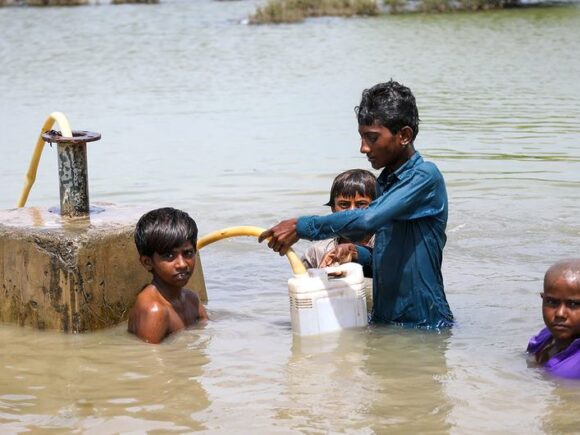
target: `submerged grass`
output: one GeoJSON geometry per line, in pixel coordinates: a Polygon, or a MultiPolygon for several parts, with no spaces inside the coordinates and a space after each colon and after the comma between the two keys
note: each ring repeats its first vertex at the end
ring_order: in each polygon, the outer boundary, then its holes
{"type": "Polygon", "coordinates": [[[299,22],[309,17],[334,16],[338,16],[347,17],[359,15],[378,15],[379,9],[375,0],[268,0],[264,6],[258,8],[249,20],[251,24],[280,23],[286,23],[299,22]]]}

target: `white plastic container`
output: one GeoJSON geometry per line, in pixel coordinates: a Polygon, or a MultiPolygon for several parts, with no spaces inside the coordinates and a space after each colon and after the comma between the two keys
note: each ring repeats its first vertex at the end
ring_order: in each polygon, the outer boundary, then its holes
{"type": "Polygon", "coordinates": [[[347,263],[339,266],[322,269],[308,269],[308,275],[289,279],[288,284],[292,327],[294,334],[301,336],[314,335],[349,328],[366,326],[368,322],[367,315],[367,306],[365,290],[365,281],[361,265],[354,263],[347,263]],[[335,278],[327,275],[331,272],[342,272],[343,276],[335,278]]]}

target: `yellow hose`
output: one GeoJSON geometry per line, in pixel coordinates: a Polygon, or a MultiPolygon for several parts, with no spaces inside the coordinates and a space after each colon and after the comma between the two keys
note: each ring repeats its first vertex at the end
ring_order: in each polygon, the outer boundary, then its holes
{"type": "MultiPolygon", "coordinates": [[[[257,237],[266,230],[262,228],[253,226],[238,226],[236,227],[232,227],[212,232],[198,239],[197,248],[199,250],[208,245],[220,240],[227,238],[241,236],[253,236],[257,237]]],[[[294,275],[299,276],[307,273],[306,268],[293,250],[290,248],[286,255],[290,263],[294,275]]]]}
{"type": "Polygon", "coordinates": [[[73,137],[69,122],[63,113],[59,112],[53,112],[48,117],[42,127],[30,162],[28,171],[25,178],[25,184],[19,200],[16,207],[24,207],[33,184],[34,184],[41,155],[45,142],[42,136],[43,133],[51,129],[55,122],[57,122],[61,130],[62,137],[73,137]]]}

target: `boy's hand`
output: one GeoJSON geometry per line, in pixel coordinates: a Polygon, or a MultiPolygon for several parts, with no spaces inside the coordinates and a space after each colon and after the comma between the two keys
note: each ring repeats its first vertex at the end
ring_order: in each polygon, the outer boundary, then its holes
{"type": "Polygon", "coordinates": [[[285,220],[265,231],[259,236],[258,241],[260,243],[264,240],[269,238],[268,246],[276,252],[279,252],[280,255],[285,255],[292,245],[296,243],[299,239],[299,238],[296,232],[296,228],[297,218],[285,220]]]}
{"type": "Polygon", "coordinates": [[[341,264],[350,262],[355,261],[358,257],[358,253],[355,245],[351,243],[344,243],[337,245],[337,247],[326,253],[322,259],[319,267],[322,268],[331,266],[336,263],[341,264]]]}

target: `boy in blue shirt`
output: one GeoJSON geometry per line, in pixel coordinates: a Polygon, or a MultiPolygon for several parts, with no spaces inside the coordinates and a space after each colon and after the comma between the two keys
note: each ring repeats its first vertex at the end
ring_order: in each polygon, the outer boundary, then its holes
{"type": "MultiPolygon", "coordinates": [[[[415,99],[410,89],[392,80],[363,91],[361,102],[356,110],[361,140],[360,152],[365,154],[374,169],[383,169],[378,179],[377,199],[366,209],[357,209],[335,213],[325,216],[306,216],[286,220],[260,234],[259,241],[270,238],[268,246],[283,256],[298,239],[319,240],[338,236],[354,240],[370,233],[376,234],[373,251],[357,245],[355,255],[350,255],[351,259],[367,267],[373,265],[373,321],[414,327],[433,328],[447,327],[453,325],[453,316],[446,300],[441,271],[442,253],[446,240],[445,230],[448,216],[448,202],[444,179],[436,166],[424,160],[413,146],[418,132],[419,117],[415,99]]],[[[337,250],[335,261],[342,261],[337,250]]]]}

